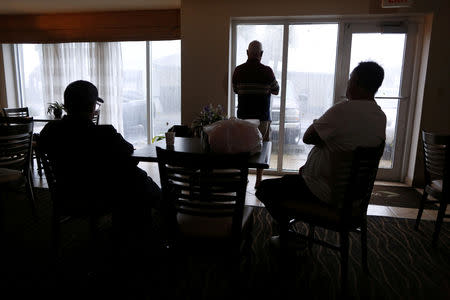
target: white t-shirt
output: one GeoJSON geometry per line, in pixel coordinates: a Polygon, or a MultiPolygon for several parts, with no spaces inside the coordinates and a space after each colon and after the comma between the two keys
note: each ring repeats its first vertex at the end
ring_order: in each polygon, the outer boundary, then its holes
{"type": "Polygon", "coordinates": [[[331,184],[329,180],[331,176],[331,161],[330,156],[333,151],[348,151],[353,150],[357,147],[374,147],[385,141],[386,117],[384,113],[375,101],[361,100],[351,100],[342,102],[336,104],[329,109],[318,119],[313,121],[313,126],[325,145],[317,146],[313,147],[302,170],[302,175],[308,187],[314,195],[323,201],[332,204],[338,205],[332,198],[331,184]]]}

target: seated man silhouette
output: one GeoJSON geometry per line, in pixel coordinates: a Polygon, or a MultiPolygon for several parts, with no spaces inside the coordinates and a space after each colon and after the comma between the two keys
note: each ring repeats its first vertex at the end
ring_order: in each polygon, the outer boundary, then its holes
{"type": "Polygon", "coordinates": [[[149,225],[151,220],[151,208],[160,204],[160,188],[143,170],[137,167],[137,162],[131,156],[134,150],[133,145],[127,142],[115,129],[112,125],[95,125],[92,120],[97,102],[104,102],[98,96],[98,90],[93,84],[87,81],[80,80],[69,83],[64,92],[64,104],[67,114],[61,120],[57,120],[47,123],[40,133],[40,148],[47,153],[53,166],[57,183],[56,190],[61,191],[63,206],[69,210],[87,210],[90,206],[99,212],[113,212],[113,227],[118,228],[122,234],[132,233],[139,238],[144,238],[144,225],[149,225]]]}
{"type": "Polygon", "coordinates": [[[270,179],[262,181],[260,188],[255,195],[263,202],[274,219],[280,222],[280,207],[284,199],[298,199],[298,201],[308,201],[315,199],[338,207],[341,203],[333,203],[331,185],[328,181],[331,176],[330,159],[334,151],[350,151],[360,147],[375,147],[385,141],[386,117],[384,113],[373,98],[384,78],[384,69],[375,62],[361,62],[352,72],[347,87],[346,95],[348,100],[336,104],[326,111],[320,118],[313,121],[303,136],[303,143],[315,145],[309,154],[305,165],[301,167],[298,174],[284,176],[278,179],[270,179]]]}

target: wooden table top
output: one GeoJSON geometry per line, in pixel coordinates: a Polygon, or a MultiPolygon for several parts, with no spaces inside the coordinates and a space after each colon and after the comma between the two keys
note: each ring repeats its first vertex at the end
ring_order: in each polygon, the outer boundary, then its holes
{"type": "MultiPolygon", "coordinates": [[[[203,153],[207,152],[202,145],[200,138],[175,137],[175,141],[174,145],[170,149],[175,151],[182,152],[203,153]]],[[[160,147],[164,149],[168,149],[165,140],[161,140],[152,144],[147,145],[134,151],[132,156],[139,161],[146,162],[157,162],[156,146],[160,147]]],[[[254,168],[269,169],[270,158],[272,147],[272,142],[263,142],[263,146],[261,152],[255,153],[249,157],[249,167],[254,168]]]]}

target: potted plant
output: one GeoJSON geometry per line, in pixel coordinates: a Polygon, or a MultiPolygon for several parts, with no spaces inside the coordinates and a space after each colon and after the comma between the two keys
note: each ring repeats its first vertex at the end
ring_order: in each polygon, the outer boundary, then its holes
{"type": "Polygon", "coordinates": [[[211,104],[204,106],[200,113],[197,117],[192,123],[192,129],[194,133],[194,136],[201,137],[201,136],[203,132],[203,127],[207,125],[209,125],[217,121],[227,119],[225,112],[224,112],[222,107],[220,104],[215,107],[211,104]]]}
{"type": "Polygon", "coordinates": [[[65,109],[63,104],[57,101],[50,103],[49,104],[47,112],[49,114],[53,114],[56,119],[60,119],[62,115],[63,111],[65,109]]]}

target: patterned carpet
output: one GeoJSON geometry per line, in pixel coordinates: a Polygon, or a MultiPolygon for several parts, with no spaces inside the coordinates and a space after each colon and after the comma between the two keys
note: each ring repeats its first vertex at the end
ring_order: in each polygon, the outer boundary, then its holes
{"type": "MultiPolygon", "coordinates": [[[[155,226],[149,236],[151,247],[141,256],[129,256],[118,282],[112,275],[117,262],[112,259],[110,233],[107,221],[102,239],[101,258],[97,261],[100,271],[93,276],[87,276],[89,268],[86,263],[86,222],[74,221],[65,227],[63,242],[64,258],[59,261],[62,271],[56,275],[50,267],[50,200],[47,190],[36,189],[39,208],[39,221],[32,219],[27,200],[20,196],[8,198],[4,206],[5,215],[3,260],[1,272],[3,273],[2,288],[22,289],[33,288],[35,293],[44,288],[52,289],[63,288],[68,291],[62,298],[71,298],[77,296],[96,299],[114,296],[117,289],[126,290],[126,296],[121,299],[228,299],[232,298],[253,299],[273,297],[277,299],[336,299],[339,294],[339,257],[337,252],[317,246],[313,247],[312,252],[303,250],[279,256],[279,252],[267,241],[276,232],[271,217],[264,208],[255,208],[250,250],[244,253],[238,265],[228,256],[205,252],[189,253],[173,250],[169,251],[154,245],[161,245],[158,236],[158,214],[154,220],[155,226]],[[89,297],[80,291],[96,286],[98,293],[89,297]]],[[[353,299],[447,299],[450,294],[450,227],[448,222],[443,226],[438,247],[433,250],[430,238],[433,230],[434,222],[422,221],[420,231],[413,230],[413,220],[382,217],[368,217],[368,257],[370,276],[364,274],[360,265],[360,246],[358,233],[352,234],[350,239],[349,292],[353,299]]],[[[317,236],[328,241],[336,241],[335,233],[317,229],[317,236]]],[[[306,230],[306,226],[301,225],[298,230],[306,230]]]]}

